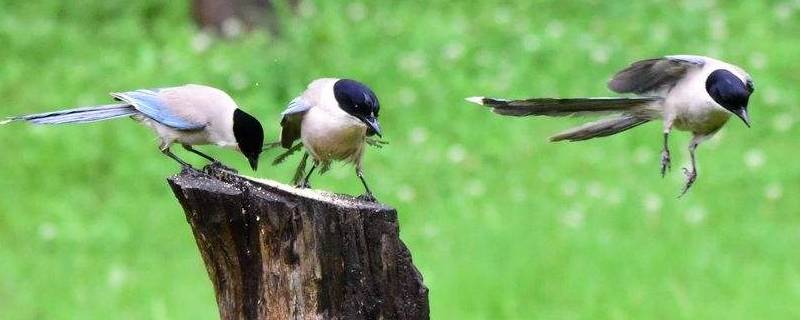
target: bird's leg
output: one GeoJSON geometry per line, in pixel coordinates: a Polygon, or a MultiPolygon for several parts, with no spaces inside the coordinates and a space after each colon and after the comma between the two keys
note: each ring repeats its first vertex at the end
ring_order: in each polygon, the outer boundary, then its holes
{"type": "Polygon", "coordinates": [[[186,150],[196,154],[212,162],[219,162],[219,161],[212,157],[207,155],[204,153],[200,151],[195,149],[191,146],[186,144],[182,144],[183,148],[186,150]]]}
{"type": "Polygon", "coordinates": [[[377,201],[375,197],[374,197],[365,180],[363,176],[363,173],[361,168],[360,165],[357,165],[355,170],[357,175],[361,181],[366,191],[366,193],[358,197],[360,199],[371,202],[375,202],[377,201]]]}
{"type": "Polygon", "coordinates": [[[692,140],[688,148],[689,150],[691,161],[691,170],[684,167],[683,170],[686,177],[686,182],[684,187],[679,197],[681,197],[686,194],[686,193],[692,186],[696,180],[697,176],[696,161],[695,152],[699,142],[696,136],[692,140]]]}
{"type": "Polygon", "coordinates": [[[314,160],[313,163],[313,164],[310,170],[303,180],[300,185],[297,186],[300,188],[311,188],[309,181],[311,175],[318,165],[318,161],[314,160]]]}
{"type": "Polygon", "coordinates": [[[663,178],[668,170],[671,169],[671,161],[668,141],[669,137],[670,129],[666,128],[663,134],[663,147],[661,155],[661,174],[663,178]]]}
{"type": "Polygon", "coordinates": [[[186,169],[190,169],[195,170],[190,164],[177,157],[174,153],[171,152],[169,145],[168,145],[163,144],[160,148],[161,152],[179,163],[186,169]]]}
{"type": "Polygon", "coordinates": [[[215,167],[219,168],[223,170],[234,172],[238,172],[238,171],[221,163],[221,162],[210,156],[198,150],[194,149],[191,145],[183,144],[183,148],[188,151],[200,156],[210,161],[211,163],[210,167],[215,167]]]}

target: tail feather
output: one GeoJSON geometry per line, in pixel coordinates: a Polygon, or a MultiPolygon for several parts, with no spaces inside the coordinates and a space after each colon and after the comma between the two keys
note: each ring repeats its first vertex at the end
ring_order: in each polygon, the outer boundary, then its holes
{"type": "Polygon", "coordinates": [[[549,138],[553,142],[564,140],[575,141],[581,141],[599,137],[604,137],[625,131],[650,121],[650,119],[629,115],[621,115],[588,123],[555,135],[549,138]]]}
{"type": "Polygon", "coordinates": [[[509,100],[480,97],[470,97],[467,101],[479,104],[484,106],[491,107],[493,112],[501,115],[522,117],[525,116],[553,116],[558,117],[580,115],[595,115],[605,113],[619,113],[634,109],[662,99],[657,97],[613,98],[602,97],[598,98],[535,98],[520,100],[509,100]]]}
{"type": "Polygon", "coordinates": [[[37,124],[56,124],[79,123],[87,123],[105,120],[133,115],[137,113],[134,107],[128,104],[112,104],[105,105],[64,110],[44,113],[34,114],[12,117],[8,118],[0,123],[0,125],[15,121],[25,121],[37,124]]]}

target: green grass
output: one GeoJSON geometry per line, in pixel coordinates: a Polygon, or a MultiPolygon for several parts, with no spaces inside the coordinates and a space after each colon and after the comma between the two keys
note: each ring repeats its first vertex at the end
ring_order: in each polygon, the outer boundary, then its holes
{"type": "MultiPolygon", "coordinates": [[[[284,37],[277,39],[260,32],[195,50],[197,32],[189,21],[187,4],[176,1],[27,1],[0,0],[0,116],[109,101],[107,92],[196,82],[221,87],[264,122],[269,136],[277,138],[280,110],[314,78],[325,76],[357,78],[373,87],[382,102],[381,123],[391,145],[367,153],[364,167],[377,197],[400,212],[401,232],[428,284],[434,319],[785,319],[800,317],[800,197],[798,106],[800,6],[796,2],[645,1],[522,1],[518,3],[423,1],[353,3],[308,1],[296,16],[283,14],[284,37]],[[672,135],[674,170],[663,180],[659,175],[660,124],[651,124],[619,136],[580,143],[548,144],[546,136],[584,121],[580,119],[503,119],[462,100],[473,95],[521,97],[609,95],[604,82],[616,71],[635,59],[679,53],[712,55],[745,67],[754,77],[757,88],[750,105],[753,129],[733,119],[717,138],[699,147],[700,178],[687,197],[676,199],[682,183],[680,167],[687,162],[687,133],[672,135]]],[[[217,315],[212,289],[184,217],[164,179],[178,170],[174,162],[159,154],[154,136],[131,120],[121,120],[84,126],[42,127],[14,124],[0,128],[0,313],[2,319],[215,319],[217,315]]],[[[351,168],[338,166],[328,175],[313,178],[314,187],[356,194],[362,189],[351,168]]],[[[275,168],[265,166],[255,175],[288,182],[293,164],[275,168]]],[[[248,174],[246,160],[231,152],[205,149],[248,174]]],[[[180,153],[199,165],[196,156],[180,153]]]]}

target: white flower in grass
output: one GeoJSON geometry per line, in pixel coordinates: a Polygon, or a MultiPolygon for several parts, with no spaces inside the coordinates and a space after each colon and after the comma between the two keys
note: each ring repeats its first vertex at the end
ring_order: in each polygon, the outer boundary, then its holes
{"type": "Polygon", "coordinates": [[[546,33],[548,37],[555,39],[559,39],[563,36],[565,32],[565,28],[563,23],[557,20],[554,20],[549,22],[545,28],[545,33],[546,33]]]}
{"type": "Polygon", "coordinates": [[[53,224],[48,222],[49,223],[44,223],[39,226],[38,231],[39,235],[42,240],[49,241],[55,239],[58,235],[58,231],[57,227],[53,224]]]}
{"type": "Polygon", "coordinates": [[[476,197],[481,196],[486,193],[485,192],[486,190],[485,186],[482,181],[478,180],[473,180],[467,183],[465,191],[468,196],[476,197]]]}
{"type": "Polygon", "coordinates": [[[425,143],[428,139],[429,135],[427,129],[426,129],[422,127],[415,127],[410,130],[409,136],[409,140],[411,144],[418,145],[425,143]]]}
{"type": "Polygon", "coordinates": [[[605,198],[608,203],[612,205],[618,205],[622,202],[624,198],[624,194],[622,190],[617,188],[610,190],[606,193],[606,194],[605,198]]]}
{"type": "Polygon", "coordinates": [[[424,235],[428,238],[434,238],[439,235],[440,231],[439,227],[437,225],[431,224],[426,224],[425,226],[424,224],[422,231],[424,235]]]}
{"type": "Polygon", "coordinates": [[[562,223],[566,226],[574,229],[582,226],[585,220],[585,210],[581,206],[577,206],[562,214],[561,219],[562,223]]]}
{"type": "Polygon", "coordinates": [[[781,184],[777,183],[770,183],[765,189],[765,197],[769,200],[775,201],[781,198],[783,194],[783,188],[781,184]]]}
{"type": "Polygon", "coordinates": [[[776,106],[780,101],[780,92],[774,88],[768,87],[766,89],[765,87],[761,96],[764,103],[770,106],[776,106]]]}
{"type": "Polygon", "coordinates": [[[494,18],[496,24],[503,25],[509,24],[512,20],[512,15],[511,11],[507,8],[503,7],[499,8],[497,8],[494,13],[494,18]]]}
{"type": "Polygon", "coordinates": [[[510,189],[510,194],[512,201],[516,203],[520,203],[524,201],[527,197],[528,196],[525,189],[521,187],[517,186],[510,189]]]}
{"type": "Polygon", "coordinates": [[[781,3],[774,7],[774,14],[777,19],[784,21],[789,20],[791,17],[793,13],[794,9],[789,3],[781,3]]]}
{"type": "Polygon", "coordinates": [[[693,225],[697,225],[702,223],[707,215],[707,213],[705,209],[701,207],[691,207],[684,215],[684,219],[688,224],[693,225]]]}
{"type": "Polygon", "coordinates": [[[236,73],[231,74],[228,80],[229,83],[232,88],[236,90],[241,90],[239,91],[246,89],[249,83],[249,81],[246,75],[245,74],[240,72],[236,72],[236,73]]]}
{"type": "Polygon", "coordinates": [[[603,46],[600,46],[593,48],[590,53],[590,56],[593,61],[599,64],[604,64],[608,63],[609,59],[610,59],[611,51],[609,48],[603,46]]]}
{"type": "Polygon", "coordinates": [[[110,269],[107,276],[107,282],[109,287],[114,288],[120,288],[126,281],[128,276],[128,272],[122,267],[118,265],[113,265],[110,269]]]}
{"type": "Polygon", "coordinates": [[[464,45],[458,42],[451,42],[444,47],[443,51],[443,55],[446,60],[451,61],[455,61],[461,58],[464,54],[465,50],[464,45]]]}
{"type": "Polygon", "coordinates": [[[776,116],[773,121],[773,127],[776,131],[781,132],[786,132],[790,130],[794,124],[795,121],[792,115],[785,112],[784,114],[776,116]]]}
{"type": "Polygon", "coordinates": [[[766,157],[763,151],[759,149],[752,149],[745,153],[744,160],[747,167],[751,169],[757,169],[763,166],[766,160],[766,157]]]}
{"type": "Polygon", "coordinates": [[[709,27],[711,34],[711,38],[718,41],[726,40],[728,34],[727,31],[727,26],[726,19],[725,15],[721,14],[713,14],[709,20],[709,27]]]}
{"type": "Polygon", "coordinates": [[[577,182],[573,180],[567,180],[562,183],[561,187],[561,191],[564,196],[571,197],[575,196],[577,194],[579,186],[577,182]]]}
{"type": "Polygon", "coordinates": [[[368,11],[367,7],[363,3],[359,2],[353,2],[347,6],[346,10],[347,14],[351,21],[355,22],[359,22],[363,20],[367,17],[368,11]]]}
{"type": "Polygon", "coordinates": [[[653,26],[650,33],[652,39],[659,43],[666,43],[670,39],[671,35],[670,28],[665,25],[660,23],[653,26]]]}
{"type": "Polygon", "coordinates": [[[400,201],[408,203],[414,201],[416,197],[416,193],[414,189],[411,187],[407,185],[403,185],[398,188],[397,192],[397,196],[400,201]]]}
{"type": "Polygon", "coordinates": [[[221,30],[223,35],[228,38],[232,38],[237,36],[241,34],[244,28],[243,22],[237,18],[227,18],[222,24],[221,30]]]}
{"type": "Polygon", "coordinates": [[[199,53],[204,52],[213,44],[213,39],[211,35],[207,32],[199,32],[192,38],[191,45],[193,50],[199,53]]]}
{"type": "Polygon", "coordinates": [[[298,7],[298,15],[304,18],[309,18],[315,15],[317,10],[316,11],[316,7],[313,2],[314,1],[300,1],[298,7]]]}
{"type": "Polygon", "coordinates": [[[633,157],[634,161],[638,164],[646,164],[650,163],[654,156],[654,152],[648,148],[643,146],[640,146],[635,149],[633,157]]]}
{"type": "Polygon", "coordinates": [[[413,89],[408,87],[401,88],[397,93],[397,99],[400,103],[401,106],[409,106],[417,102],[417,92],[413,89]]]}
{"type": "Polygon", "coordinates": [[[450,147],[447,152],[447,156],[450,161],[457,164],[463,162],[466,156],[466,152],[464,148],[460,145],[457,144],[450,147]]]}
{"type": "Polygon", "coordinates": [[[398,62],[398,67],[410,75],[416,77],[420,77],[426,75],[428,70],[427,67],[427,63],[426,59],[424,55],[418,52],[413,52],[408,54],[401,57],[398,62]]]}
{"type": "Polygon", "coordinates": [[[758,70],[762,70],[767,66],[768,60],[765,54],[761,53],[753,53],[750,57],[750,64],[753,68],[758,70]]]}
{"type": "Polygon", "coordinates": [[[595,198],[602,198],[604,194],[604,190],[603,185],[596,181],[593,181],[588,184],[587,188],[587,192],[588,196],[595,198]]]}
{"type": "Polygon", "coordinates": [[[405,88],[401,88],[398,92],[398,100],[401,106],[409,106],[414,104],[417,100],[417,95],[415,91],[411,88],[407,87],[403,87],[405,88]]]}
{"type": "Polygon", "coordinates": [[[527,51],[528,52],[534,52],[538,50],[541,46],[541,42],[540,38],[536,35],[531,33],[524,35],[522,39],[522,44],[523,50],[527,51]]]}
{"type": "Polygon", "coordinates": [[[662,200],[658,195],[654,194],[650,193],[652,194],[648,194],[644,197],[643,202],[644,208],[647,213],[656,213],[660,211],[662,207],[662,200]]]}

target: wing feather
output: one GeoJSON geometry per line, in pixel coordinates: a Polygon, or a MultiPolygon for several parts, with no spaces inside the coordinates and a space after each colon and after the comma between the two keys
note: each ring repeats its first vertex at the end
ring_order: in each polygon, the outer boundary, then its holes
{"type": "Polygon", "coordinates": [[[135,109],[148,117],[164,125],[180,130],[201,130],[206,124],[196,123],[183,117],[172,110],[168,102],[163,99],[159,94],[159,89],[150,90],[146,89],[132,91],[119,93],[112,93],[112,96],[117,99],[131,104],[135,109]]]}
{"type": "Polygon", "coordinates": [[[680,55],[643,60],[635,62],[625,69],[620,71],[609,81],[608,86],[610,90],[619,93],[632,93],[639,94],[652,93],[666,88],[670,88],[675,85],[677,81],[684,77],[688,71],[694,68],[701,68],[705,64],[705,60],[702,56],[680,55]]]}

